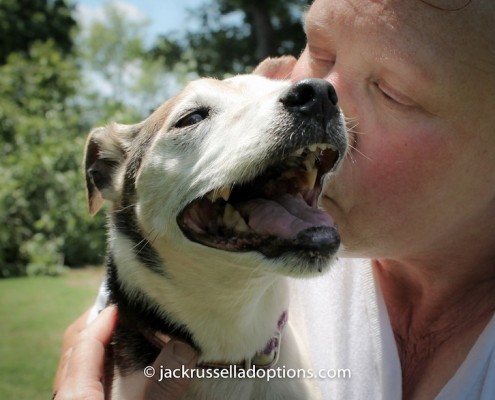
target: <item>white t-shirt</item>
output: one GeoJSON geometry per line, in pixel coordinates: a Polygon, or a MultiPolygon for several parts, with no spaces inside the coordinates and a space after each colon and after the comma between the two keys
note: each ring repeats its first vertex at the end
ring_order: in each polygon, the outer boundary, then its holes
{"type": "MultiPolygon", "coordinates": [[[[291,296],[290,318],[294,317],[305,326],[305,333],[315,370],[334,378],[320,379],[324,400],[365,399],[396,400],[402,398],[401,368],[395,341],[382,295],[373,273],[369,260],[349,259],[341,259],[329,273],[315,279],[294,280],[291,296]]],[[[495,315],[482,333],[459,369],[436,398],[446,400],[495,400],[495,315]]]]}
{"type": "MultiPolygon", "coordinates": [[[[324,374],[330,378],[320,380],[324,400],[397,400],[402,398],[401,368],[394,337],[382,295],[376,282],[369,260],[351,259],[340,259],[330,272],[317,278],[292,280],[291,300],[289,318],[305,338],[309,346],[309,352],[314,366],[313,373],[324,374]]],[[[495,315],[482,333],[461,366],[453,377],[437,396],[437,400],[495,400],[495,315]]],[[[107,293],[103,282],[90,321],[103,308],[107,298],[107,293]]]]}

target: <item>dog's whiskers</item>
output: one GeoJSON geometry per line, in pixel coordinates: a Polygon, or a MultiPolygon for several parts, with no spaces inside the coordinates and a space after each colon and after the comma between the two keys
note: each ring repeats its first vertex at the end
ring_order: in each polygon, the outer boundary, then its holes
{"type": "Polygon", "coordinates": [[[139,254],[145,249],[146,245],[150,244],[149,240],[145,238],[144,238],[134,246],[133,247],[133,248],[131,249],[136,250],[136,254],[139,254]]]}
{"type": "MultiPolygon", "coordinates": [[[[359,125],[357,118],[351,117],[344,117],[346,123],[347,131],[350,135],[357,136],[366,135],[366,132],[361,131],[356,129],[359,125]]],[[[350,158],[353,165],[356,161],[353,153],[355,152],[372,162],[373,160],[355,147],[351,144],[349,144],[349,148],[353,150],[346,153],[346,157],[350,158]]]]}
{"type": "Polygon", "coordinates": [[[124,207],[119,208],[119,211],[124,211],[126,210],[137,206],[137,203],[132,203],[124,207]]]}
{"type": "Polygon", "coordinates": [[[356,164],[356,159],[353,153],[355,152],[369,161],[371,162],[375,161],[373,159],[367,156],[362,152],[352,145],[349,145],[349,148],[353,150],[352,151],[348,151],[345,156],[345,157],[349,157],[350,161],[351,159],[351,164],[356,164]]]}

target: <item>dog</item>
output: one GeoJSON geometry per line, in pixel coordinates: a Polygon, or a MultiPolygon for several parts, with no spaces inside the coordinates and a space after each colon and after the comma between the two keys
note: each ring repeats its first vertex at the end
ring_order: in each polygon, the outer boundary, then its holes
{"type": "MultiPolygon", "coordinates": [[[[153,364],[163,343],[162,335],[179,339],[192,345],[199,353],[198,371],[213,373],[228,369],[237,373],[279,367],[295,369],[311,368],[301,347],[297,329],[290,321],[288,277],[311,277],[330,269],[340,242],[334,221],[316,205],[325,176],[338,168],[347,151],[345,123],[333,87],[322,79],[307,79],[295,83],[267,78],[294,62],[286,58],[264,60],[253,73],[222,80],[202,78],[188,84],[179,94],[165,102],[147,119],[135,125],[112,124],[92,130],[87,140],[84,165],[90,214],[95,214],[106,200],[110,202],[106,264],[109,302],[118,306],[118,323],[109,353],[111,399],[137,399],[144,388],[143,368],[153,364]]],[[[198,376],[192,380],[184,399],[315,399],[320,396],[314,380],[277,377],[272,380],[227,378],[202,379],[198,376]]]]}

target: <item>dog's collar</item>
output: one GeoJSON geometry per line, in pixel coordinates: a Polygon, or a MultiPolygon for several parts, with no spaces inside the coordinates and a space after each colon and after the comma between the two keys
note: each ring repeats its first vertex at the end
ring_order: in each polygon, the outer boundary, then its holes
{"type": "MultiPolygon", "coordinates": [[[[276,365],[279,358],[282,335],[282,332],[288,321],[288,314],[285,310],[280,317],[277,324],[277,329],[275,335],[270,338],[263,351],[258,352],[252,357],[245,359],[239,363],[215,362],[208,362],[198,363],[197,367],[208,369],[229,369],[233,367],[246,370],[250,369],[254,367],[258,369],[269,369],[276,365]]],[[[143,335],[151,344],[160,349],[170,340],[164,335],[158,332],[152,333],[148,331],[143,331],[143,335]]]]}

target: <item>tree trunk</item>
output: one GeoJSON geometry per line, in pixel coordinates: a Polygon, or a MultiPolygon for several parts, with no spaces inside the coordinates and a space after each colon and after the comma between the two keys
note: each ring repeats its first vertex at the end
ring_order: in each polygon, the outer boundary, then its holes
{"type": "Polygon", "coordinates": [[[271,20],[266,8],[258,7],[253,7],[252,11],[253,23],[252,27],[255,35],[257,44],[255,57],[260,61],[269,56],[273,56],[276,54],[276,50],[274,40],[273,26],[272,25],[271,20]]]}

